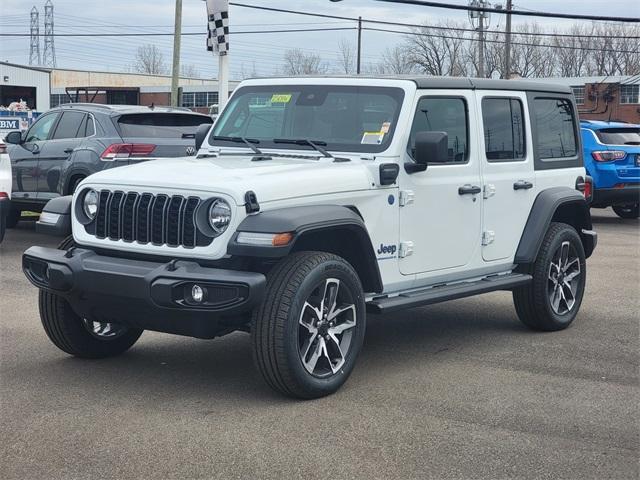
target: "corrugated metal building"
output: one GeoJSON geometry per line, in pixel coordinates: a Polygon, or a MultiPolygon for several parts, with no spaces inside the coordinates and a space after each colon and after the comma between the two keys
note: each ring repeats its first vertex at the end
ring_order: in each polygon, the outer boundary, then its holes
{"type": "Polygon", "coordinates": [[[39,112],[47,111],[50,107],[50,92],[51,88],[50,77],[50,70],[45,68],[19,65],[5,62],[0,62],[0,105],[8,107],[10,103],[24,100],[30,109],[39,112]]]}

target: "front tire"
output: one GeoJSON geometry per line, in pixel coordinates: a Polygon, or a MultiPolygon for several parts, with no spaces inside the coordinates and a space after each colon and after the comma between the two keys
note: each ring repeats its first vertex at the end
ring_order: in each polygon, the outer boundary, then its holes
{"type": "Polygon", "coordinates": [[[11,207],[7,215],[5,224],[6,228],[11,229],[16,227],[19,222],[21,218],[21,210],[15,207],[11,207]]]}
{"type": "Polygon", "coordinates": [[[532,329],[546,331],[555,331],[567,328],[575,319],[583,298],[586,280],[586,263],[584,250],[581,239],[573,227],[563,223],[552,223],[546,233],[535,262],[531,267],[532,283],[513,290],[513,299],[518,316],[523,323],[532,329]]]}
{"type": "Polygon", "coordinates": [[[268,385],[282,394],[296,398],[309,399],[325,396],[337,391],[351,374],[363,343],[366,324],[364,296],[360,280],[351,265],[336,255],[320,252],[299,252],[286,257],[269,273],[263,304],[253,314],[251,332],[255,361],[260,372],[268,385]]]}
{"type": "Polygon", "coordinates": [[[618,205],[612,207],[614,211],[620,218],[627,219],[635,219],[639,218],[640,214],[640,203],[625,205],[618,205]]]}
{"type": "MultiPolygon", "coordinates": [[[[39,296],[39,307],[41,320],[45,331],[50,340],[61,350],[71,355],[83,358],[103,358],[118,355],[129,349],[138,340],[143,330],[128,327],[113,323],[101,323],[84,319],[75,313],[68,302],[60,296],[40,289],[39,296]]],[[[68,237],[59,245],[58,249],[67,250],[74,245],[72,237],[68,237]]]]}

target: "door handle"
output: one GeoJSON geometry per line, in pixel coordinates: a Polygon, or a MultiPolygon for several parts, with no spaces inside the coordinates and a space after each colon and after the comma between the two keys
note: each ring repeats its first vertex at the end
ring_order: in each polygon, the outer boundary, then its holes
{"type": "Polygon", "coordinates": [[[482,192],[481,187],[473,185],[467,184],[458,188],[458,191],[459,195],[474,194],[478,194],[482,192]]]}
{"type": "Polygon", "coordinates": [[[519,180],[513,184],[513,189],[516,190],[525,190],[533,188],[533,183],[527,181],[521,180],[519,180]]]}
{"type": "Polygon", "coordinates": [[[63,150],[63,152],[69,154],[73,152],[74,150],[74,148],[67,148],[63,150]]]}

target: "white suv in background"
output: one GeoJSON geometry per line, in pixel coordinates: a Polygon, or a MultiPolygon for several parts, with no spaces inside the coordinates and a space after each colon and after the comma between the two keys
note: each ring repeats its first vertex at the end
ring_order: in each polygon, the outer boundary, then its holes
{"type": "Polygon", "coordinates": [[[6,152],[6,146],[2,138],[0,138],[0,243],[2,242],[6,229],[6,219],[10,208],[10,204],[12,181],[11,165],[9,156],[6,152]]]}
{"type": "Polygon", "coordinates": [[[46,207],[49,231],[71,223],[73,234],[57,249],[33,247],[24,252],[25,275],[40,289],[40,311],[45,330],[55,345],[74,356],[94,358],[115,355],[130,348],[145,329],[208,339],[239,330],[251,333],[256,365],[268,384],[279,392],[299,398],[319,397],[336,391],[351,373],[363,343],[367,316],[500,290],[511,291],[519,319],[534,330],[564,330],[576,317],[584,294],[587,259],[595,248],[597,238],[591,224],[576,107],[570,89],[542,83],[454,78],[358,78],[284,78],[243,81],[209,133],[201,129],[196,136],[197,156],[152,162],[103,171],[83,180],[73,197],[59,198],[46,207]]]}

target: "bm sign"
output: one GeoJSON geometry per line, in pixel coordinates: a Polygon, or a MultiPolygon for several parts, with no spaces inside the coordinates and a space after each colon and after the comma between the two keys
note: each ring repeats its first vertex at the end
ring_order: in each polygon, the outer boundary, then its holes
{"type": "Polygon", "coordinates": [[[20,119],[18,118],[0,118],[0,129],[5,130],[19,130],[20,128],[20,119]]]}

